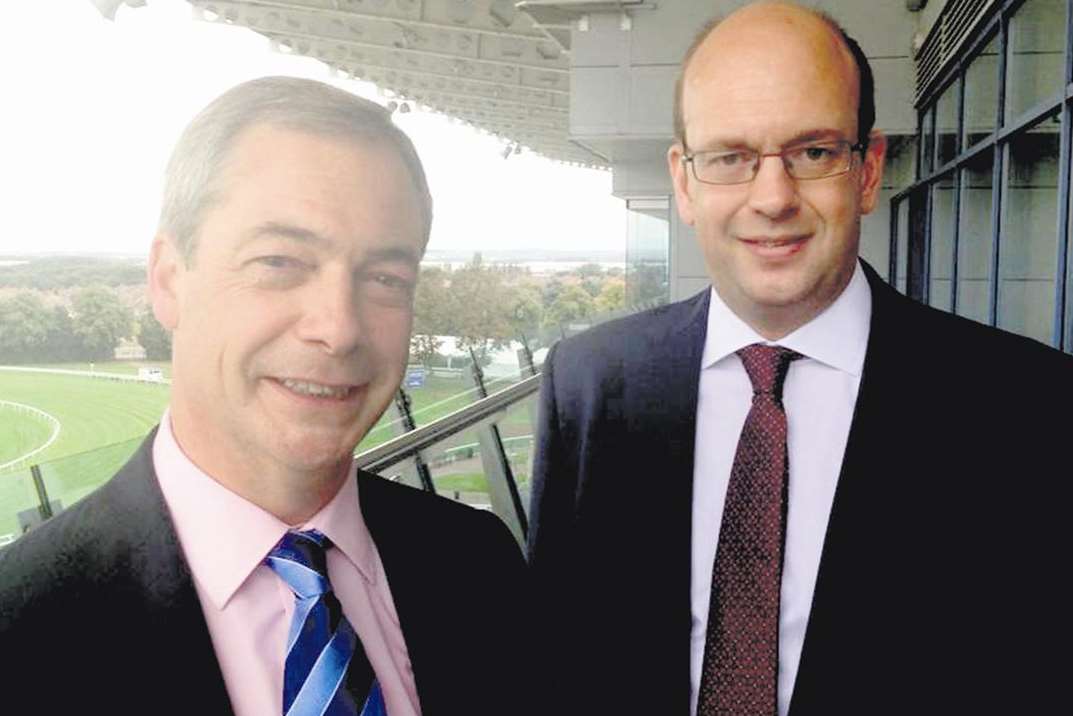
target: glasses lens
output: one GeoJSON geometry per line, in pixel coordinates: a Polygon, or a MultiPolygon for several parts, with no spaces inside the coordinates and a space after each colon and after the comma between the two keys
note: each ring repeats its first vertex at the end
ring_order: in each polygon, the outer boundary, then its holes
{"type": "Polygon", "coordinates": [[[794,178],[803,179],[821,178],[845,172],[849,169],[852,156],[851,147],[848,142],[825,142],[823,143],[812,143],[788,148],[782,154],[788,171],[794,178]]]}
{"type": "Polygon", "coordinates": [[[753,151],[713,151],[697,152],[694,156],[692,161],[696,178],[703,182],[718,184],[728,184],[749,182],[753,177],[757,156],[753,151]]]}

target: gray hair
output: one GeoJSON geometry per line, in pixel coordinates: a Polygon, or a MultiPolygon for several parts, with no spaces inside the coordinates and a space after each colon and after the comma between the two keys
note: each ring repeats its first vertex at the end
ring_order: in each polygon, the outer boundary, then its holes
{"type": "Polygon", "coordinates": [[[363,142],[384,142],[396,151],[411,175],[424,215],[424,242],[428,240],[432,215],[432,202],[422,164],[410,139],[392,122],[390,113],[378,104],[317,81],[286,77],[265,77],[240,84],[215,99],[192,120],[179,138],[166,168],[159,230],[172,236],[188,265],[192,262],[198,229],[207,211],[222,199],[223,189],[219,176],[238,135],[253,125],[264,124],[330,137],[363,142]]]}

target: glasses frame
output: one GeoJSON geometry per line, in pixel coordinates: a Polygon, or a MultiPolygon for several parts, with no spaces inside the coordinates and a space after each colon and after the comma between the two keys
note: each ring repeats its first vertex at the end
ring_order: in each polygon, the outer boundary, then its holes
{"type": "Polygon", "coordinates": [[[810,181],[829,178],[847,173],[853,169],[853,163],[852,156],[854,152],[861,152],[862,160],[868,145],[867,141],[852,144],[847,140],[832,140],[826,141],[807,142],[787,147],[778,152],[764,153],[757,153],[751,176],[748,180],[729,182],[714,182],[702,179],[698,176],[694,159],[699,154],[710,153],[706,151],[683,154],[682,163],[691,165],[691,173],[698,182],[709,185],[718,186],[731,186],[751,183],[756,178],[763,160],[768,157],[779,157],[788,176],[795,181],[810,181]],[[815,145],[828,145],[830,144],[843,144],[848,146],[851,157],[849,164],[844,170],[816,177],[799,178],[792,174],[787,163],[786,152],[815,145]]]}

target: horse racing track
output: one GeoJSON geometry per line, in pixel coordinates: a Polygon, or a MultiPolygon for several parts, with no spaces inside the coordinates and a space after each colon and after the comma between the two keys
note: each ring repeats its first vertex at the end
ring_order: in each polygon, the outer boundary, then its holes
{"type": "Polygon", "coordinates": [[[50,500],[67,507],[100,485],[127,459],[140,440],[159,419],[168,400],[168,386],[162,383],[122,380],[99,373],[94,375],[84,372],[48,372],[19,369],[0,369],[0,539],[21,532],[17,514],[38,505],[38,496],[30,476],[30,465],[38,465],[50,500]]]}

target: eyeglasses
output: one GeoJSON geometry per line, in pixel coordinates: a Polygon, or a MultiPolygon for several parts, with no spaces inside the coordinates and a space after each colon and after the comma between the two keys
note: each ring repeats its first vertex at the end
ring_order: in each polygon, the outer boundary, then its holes
{"type": "Polygon", "coordinates": [[[797,180],[811,180],[834,176],[848,172],[852,168],[854,152],[863,152],[867,146],[863,143],[851,144],[847,140],[812,142],[790,146],[777,153],[761,153],[746,149],[727,151],[701,151],[685,155],[682,161],[692,165],[693,176],[702,183],[721,185],[743,184],[752,181],[757,175],[762,158],[773,156],[780,157],[788,175],[797,180]]]}

